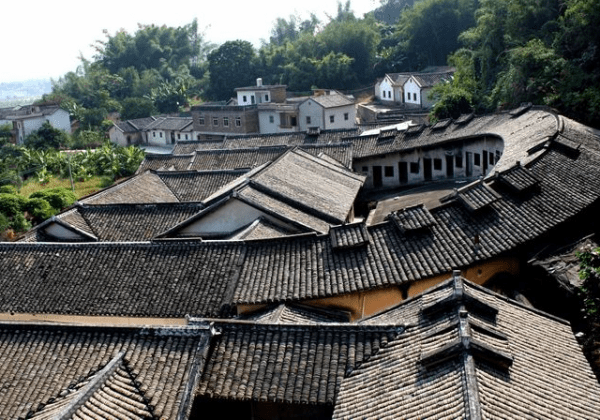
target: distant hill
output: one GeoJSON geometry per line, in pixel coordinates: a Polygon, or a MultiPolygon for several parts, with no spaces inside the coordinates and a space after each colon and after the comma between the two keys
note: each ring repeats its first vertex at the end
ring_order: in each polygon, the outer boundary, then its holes
{"type": "Polygon", "coordinates": [[[44,94],[51,92],[52,88],[50,79],[34,79],[20,82],[0,82],[0,107],[6,107],[32,103],[34,101],[40,98],[44,94]]]}

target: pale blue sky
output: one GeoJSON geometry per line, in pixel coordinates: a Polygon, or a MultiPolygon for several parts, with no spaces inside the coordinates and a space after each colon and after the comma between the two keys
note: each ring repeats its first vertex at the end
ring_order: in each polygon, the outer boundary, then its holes
{"type": "MultiPolygon", "coordinates": [[[[7,0],[0,8],[2,19],[0,30],[1,47],[0,82],[23,81],[29,79],[57,78],[70,71],[74,71],[80,63],[78,58],[81,52],[86,58],[91,58],[94,52],[90,46],[95,40],[102,39],[104,28],[112,35],[121,28],[134,33],[138,23],[166,25],[176,27],[190,23],[196,18],[208,41],[219,44],[228,40],[243,39],[251,42],[258,47],[261,39],[267,39],[277,17],[287,17],[297,13],[305,19],[313,11],[322,21],[326,19],[325,14],[336,15],[338,0],[302,0],[298,1],[272,0],[237,1],[233,0],[210,0],[190,1],[174,0],[157,2],[120,0],[105,0],[97,2],[85,2],[78,0],[7,0]]],[[[381,0],[351,0],[351,8],[360,18],[365,13],[379,6],[381,0]]]]}

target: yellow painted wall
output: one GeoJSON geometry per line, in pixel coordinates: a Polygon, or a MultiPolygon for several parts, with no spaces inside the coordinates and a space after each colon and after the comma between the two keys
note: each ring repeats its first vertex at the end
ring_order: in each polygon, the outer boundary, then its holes
{"type": "MultiPolygon", "coordinates": [[[[300,303],[317,307],[330,308],[337,308],[351,312],[351,320],[354,321],[386,310],[404,301],[400,288],[396,287],[385,288],[336,296],[327,298],[306,300],[300,303]]],[[[490,260],[461,271],[461,275],[476,284],[483,285],[498,273],[505,272],[517,276],[520,270],[519,262],[516,257],[503,257],[490,260]]],[[[413,297],[442,282],[452,277],[452,272],[439,275],[414,282],[408,288],[407,297],[413,297]]],[[[266,306],[264,305],[241,305],[237,308],[239,314],[253,312],[266,306]]]]}

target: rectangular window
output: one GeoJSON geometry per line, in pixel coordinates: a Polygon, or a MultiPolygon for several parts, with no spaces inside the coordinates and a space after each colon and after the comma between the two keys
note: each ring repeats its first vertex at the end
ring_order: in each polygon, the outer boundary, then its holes
{"type": "Polygon", "coordinates": [[[181,135],[179,132],[177,135],[178,140],[181,139],[181,135]]]}
{"type": "Polygon", "coordinates": [[[410,93],[407,92],[406,95],[407,101],[410,101],[410,93]]]}
{"type": "Polygon", "coordinates": [[[344,120],[346,120],[346,122],[349,118],[349,113],[344,113],[344,120]]]}
{"type": "Polygon", "coordinates": [[[229,125],[229,117],[223,117],[223,126],[228,127],[229,125]]]}
{"type": "Polygon", "coordinates": [[[159,135],[162,139],[163,135],[163,132],[159,132],[159,135]]]}
{"type": "Polygon", "coordinates": [[[269,123],[274,123],[274,116],[270,115],[269,118],[269,123]]]}
{"type": "Polygon", "coordinates": [[[489,164],[493,165],[494,163],[494,156],[493,152],[490,152],[489,155],[489,164]]]}
{"type": "Polygon", "coordinates": [[[411,162],[410,165],[410,172],[414,174],[418,174],[419,172],[419,162],[411,162]]]}
{"type": "Polygon", "coordinates": [[[416,93],[413,93],[414,102],[415,101],[417,101],[417,97],[416,93]]]}
{"type": "Polygon", "coordinates": [[[269,95],[267,94],[265,94],[265,102],[269,102],[269,95]]]}
{"type": "Polygon", "coordinates": [[[156,132],[153,131],[153,137],[156,137],[156,132]]]}
{"type": "Polygon", "coordinates": [[[335,119],[335,117],[336,116],[332,115],[329,117],[330,123],[334,123],[335,119]]]}
{"type": "Polygon", "coordinates": [[[481,166],[481,155],[479,153],[475,153],[474,156],[474,165],[477,166],[481,166]]]}
{"type": "Polygon", "coordinates": [[[384,169],[384,176],[387,177],[393,177],[394,175],[394,167],[392,166],[385,166],[384,169]]]}
{"type": "Polygon", "coordinates": [[[291,123],[291,126],[295,127],[297,124],[297,118],[294,116],[293,115],[290,119],[291,123]]]}
{"type": "Polygon", "coordinates": [[[236,117],[235,122],[236,127],[241,127],[241,117],[236,117]]]}
{"type": "Polygon", "coordinates": [[[438,171],[442,170],[442,160],[438,158],[434,158],[433,161],[433,166],[434,170],[438,170],[438,171]]]}
{"type": "Polygon", "coordinates": [[[310,116],[306,116],[306,124],[311,124],[311,118],[310,116]]]}
{"type": "Polygon", "coordinates": [[[219,125],[219,121],[217,117],[214,117],[213,120],[213,126],[217,126],[219,125]]]}
{"type": "Polygon", "coordinates": [[[205,125],[205,118],[203,117],[199,117],[198,121],[199,123],[199,125],[205,125]]]}
{"type": "Polygon", "coordinates": [[[185,140],[188,140],[188,134],[185,134],[185,140]]]}
{"type": "Polygon", "coordinates": [[[456,168],[462,168],[463,166],[463,162],[462,155],[459,155],[455,156],[455,164],[456,168]]]}
{"type": "Polygon", "coordinates": [[[247,102],[247,96],[244,95],[243,97],[243,101],[244,103],[247,102]]]}
{"type": "Polygon", "coordinates": [[[362,172],[366,173],[368,172],[368,168],[367,166],[363,166],[362,168],[362,172]]]}

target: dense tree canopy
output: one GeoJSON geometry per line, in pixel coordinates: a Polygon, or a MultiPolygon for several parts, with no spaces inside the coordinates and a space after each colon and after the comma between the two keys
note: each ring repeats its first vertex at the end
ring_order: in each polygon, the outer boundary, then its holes
{"type": "Polygon", "coordinates": [[[65,75],[54,83],[53,92],[44,99],[59,103],[79,120],[84,129],[100,129],[109,113],[119,112],[123,118],[136,118],[158,113],[177,113],[191,100],[224,100],[233,96],[235,88],[254,84],[257,77],[262,77],[266,84],[286,84],[290,92],[309,93],[312,88],[354,89],[370,85],[387,72],[419,71],[429,66],[453,65],[458,69],[453,82],[435,88],[434,95],[439,102],[434,111],[438,118],[473,109],[481,112],[515,106],[525,101],[556,107],[559,111],[589,124],[600,127],[600,10],[594,0],[381,0],[378,8],[362,17],[355,16],[349,1],[338,3],[337,13],[321,22],[313,13],[307,17],[297,15],[276,19],[268,39],[258,49],[245,40],[228,41],[217,48],[208,42],[200,32],[196,21],[178,28],[142,24],[135,33],[117,32],[96,44],[98,55],[91,61],[83,60],[78,69],[65,75]]]}

